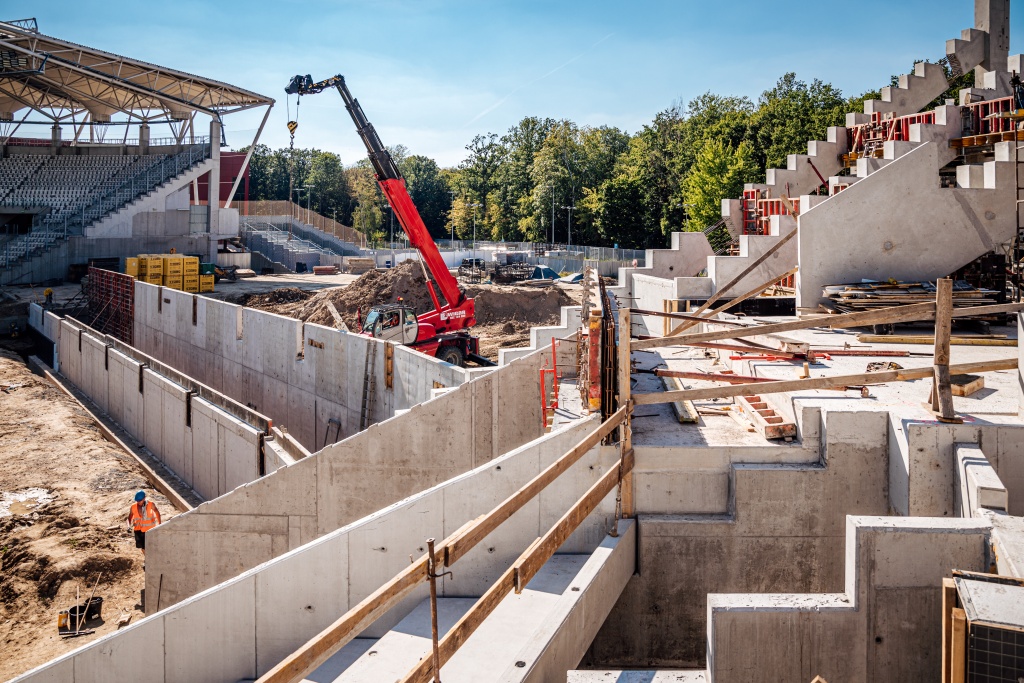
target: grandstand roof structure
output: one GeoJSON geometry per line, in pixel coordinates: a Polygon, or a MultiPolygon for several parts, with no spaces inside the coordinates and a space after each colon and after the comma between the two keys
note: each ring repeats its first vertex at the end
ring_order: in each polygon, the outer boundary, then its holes
{"type": "Polygon", "coordinates": [[[0,120],[12,121],[14,112],[27,108],[44,116],[55,124],[63,121],[109,123],[112,115],[121,114],[134,123],[170,123],[191,120],[198,112],[219,119],[224,115],[262,106],[273,106],[274,99],[225,83],[40,34],[35,19],[13,21],[0,21],[0,120]]]}

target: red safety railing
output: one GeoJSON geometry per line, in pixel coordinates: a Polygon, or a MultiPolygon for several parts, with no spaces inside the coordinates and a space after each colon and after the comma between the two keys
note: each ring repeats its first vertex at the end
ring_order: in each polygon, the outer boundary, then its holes
{"type": "Polygon", "coordinates": [[[968,136],[1007,132],[1015,130],[1013,120],[1009,118],[987,118],[992,115],[1014,111],[1014,100],[1012,96],[998,99],[971,103],[965,106],[964,126],[963,135],[968,136]]]}
{"type": "Polygon", "coordinates": [[[872,112],[870,122],[847,128],[849,157],[852,161],[862,156],[869,156],[875,153],[880,153],[883,144],[888,141],[910,141],[910,127],[916,123],[931,124],[935,123],[935,112],[931,111],[895,117],[890,113],[872,112]]]}
{"type": "Polygon", "coordinates": [[[552,338],[551,344],[552,360],[552,368],[541,368],[539,372],[542,415],[542,425],[546,430],[549,425],[549,416],[553,422],[554,413],[558,407],[559,386],[558,377],[556,339],[552,338]],[[546,375],[551,374],[551,382],[552,392],[550,398],[546,391],[546,375]]]}

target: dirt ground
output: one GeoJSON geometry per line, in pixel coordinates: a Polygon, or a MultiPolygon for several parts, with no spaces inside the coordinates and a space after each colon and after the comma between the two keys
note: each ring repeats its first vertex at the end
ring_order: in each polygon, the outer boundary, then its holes
{"type": "Polygon", "coordinates": [[[0,680],[6,680],[116,629],[120,614],[131,613],[133,621],[142,618],[141,593],[144,583],[141,556],[124,521],[135,491],[143,487],[166,521],[177,513],[165,497],[148,487],[141,469],[132,458],[107,441],[80,407],[50,382],[31,373],[19,357],[0,348],[0,653],[0,680]],[[75,603],[76,587],[84,604],[98,579],[95,595],[103,597],[102,620],[89,623],[95,634],[63,640],[58,634],[57,613],[75,603]]]}
{"type": "MultiPolygon", "coordinates": [[[[423,274],[418,262],[407,261],[388,271],[369,271],[347,286],[324,289],[315,292],[297,287],[287,287],[264,293],[244,294],[230,299],[236,303],[313,323],[335,327],[335,321],[327,306],[328,300],[334,305],[345,323],[352,329],[357,328],[357,311],[364,315],[373,304],[394,303],[400,298],[421,314],[432,310],[433,305],[427,291],[423,274]]],[[[580,286],[556,284],[542,287],[477,284],[465,287],[466,295],[475,299],[477,323],[471,331],[481,339],[481,355],[497,361],[497,349],[527,346],[531,327],[559,323],[561,307],[580,303],[581,293],[580,286]]]]}

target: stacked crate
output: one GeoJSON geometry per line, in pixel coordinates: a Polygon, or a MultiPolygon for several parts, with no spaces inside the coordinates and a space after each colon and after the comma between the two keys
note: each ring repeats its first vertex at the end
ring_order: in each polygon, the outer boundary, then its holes
{"type": "Polygon", "coordinates": [[[183,257],[172,254],[167,254],[162,256],[163,266],[163,286],[180,290],[183,288],[183,257]]]}
{"type": "Polygon", "coordinates": [[[139,255],[138,260],[138,274],[137,278],[141,281],[151,284],[159,285],[163,284],[163,262],[161,257],[157,255],[139,255]]]}
{"type": "Polygon", "coordinates": [[[184,291],[197,294],[200,290],[200,284],[199,261],[198,257],[184,257],[183,262],[183,287],[184,291]]]}
{"type": "Polygon", "coordinates": [[[199,292],[213,292],[214,290],[215,276],[211,274],[210,275],[202,274],[199,277],[199,292]]]}
{"type": "Polygon", "coordinates": [[[139,258],[135,257],[125,257],[125,264],[124,273],[135,278],[139,278],[139,258]]]}

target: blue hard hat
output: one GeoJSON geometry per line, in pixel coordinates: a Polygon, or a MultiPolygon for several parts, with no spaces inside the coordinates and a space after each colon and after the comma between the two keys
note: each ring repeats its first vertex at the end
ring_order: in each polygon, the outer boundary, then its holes
{"type": "Polygon", "coordinates": [[[138,502],[143,500],[147,497],[144,491],[140,490],[135,495],[134,499],[138,502]]]}

